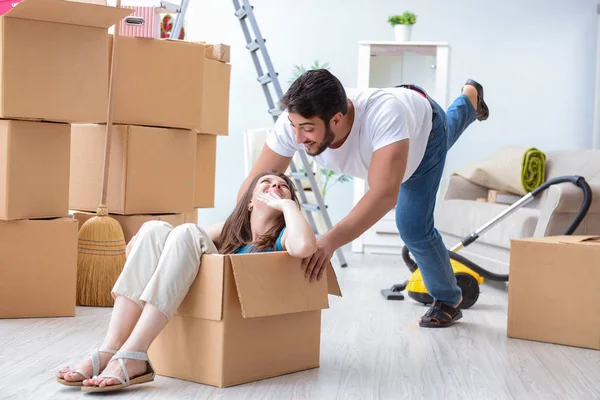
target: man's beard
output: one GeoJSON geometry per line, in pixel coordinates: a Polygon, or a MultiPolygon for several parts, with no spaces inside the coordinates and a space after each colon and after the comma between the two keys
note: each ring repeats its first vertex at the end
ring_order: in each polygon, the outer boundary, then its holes
{"type": "Polygon", "coordinates": [[[335,133],[331,130],[329,122],[326,127],[326,130],[325,135],[323,140],[319,145],[318,149],[316,151],[312,152],[306,151],[307,154],[311,156],[317,156],[324,152],[333,142],[335,138],[335,133]]]}

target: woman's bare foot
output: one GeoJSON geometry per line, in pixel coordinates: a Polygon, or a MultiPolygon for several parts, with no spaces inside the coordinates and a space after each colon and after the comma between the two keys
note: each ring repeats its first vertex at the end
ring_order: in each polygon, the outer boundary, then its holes
{"type": "MultiPolygon", "coordinates": [[[[113,378],[104,378],[107,376],[118,376],[125,381],[125,376],[119,361],[115,359],[109,363],[103,372],[95,379],[90,379],[82,381],[84,386],[96,386],[103,387],[121,384],[118,380],[113,378]]],[[[130,380],[141,375],[145,374],[148,368],[148,364],[147,361],[128,359],[123,359],[129,375],[130,380]]]]}
{"type": "MultiPolygon", "coordinates": [[[[78,373],[73,371],[67,366],[60,370],[57,374],[58,378],[63,379],[69,382],[80,382],[86,379],[82,375],[78,373]]],[[[92,356],[90,354],[85,360],[74,366],[74,370],[80,370],[85,373],[89,376],[92,376],[93,372],[92,356]]],[[[109,361],[113,354],[101,351],[99,354],[99,365],[100,373],[106,367],[109,361]]]]}

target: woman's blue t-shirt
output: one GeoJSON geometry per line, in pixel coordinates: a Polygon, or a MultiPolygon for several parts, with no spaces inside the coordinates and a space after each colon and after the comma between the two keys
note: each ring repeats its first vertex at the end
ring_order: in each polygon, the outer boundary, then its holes
{"type": "MultiPolygon", "coordinates": [[[[285,227],[280,233],[276,241],[275,245],[276,249],[274,250],[270,249],[264,250],[262,252],[283,251],[283,248],[281,243],[283,232],[285,231],[285,227]]],[[[242,254],[251,253],[252,248],[252,244],[249,244],[245,246],[240,248],[233,253],[235,254],[242,254]]]]}

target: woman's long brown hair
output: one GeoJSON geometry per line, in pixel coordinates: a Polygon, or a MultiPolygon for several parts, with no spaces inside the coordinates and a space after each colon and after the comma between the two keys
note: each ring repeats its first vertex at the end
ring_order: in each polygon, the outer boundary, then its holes
{"type": "Polygon", "coordinates": [[[283,214],[280,215],[274,227],[269,230],[266,234],[260,236],[256,242],[252,242],[252,235],[250,219],[251,212],[248,208],[253,192],[258,181],[263,177],[267,175],[275,175],[285,180],[289,187],[292,199],[300,207],[293,182],[285,175],[275,171],[258,174],[251,183],[248,189],[237,204],[235,209],[225,222],[221,235],[218,241],[217,246],[220,254],[229,254],[233,253],[240,248],[249,244],[253,244],[253,251],[257,252],[269,249],[275,250],[276,241],[281,231],[285,226],[285,220],[283,214]]]}

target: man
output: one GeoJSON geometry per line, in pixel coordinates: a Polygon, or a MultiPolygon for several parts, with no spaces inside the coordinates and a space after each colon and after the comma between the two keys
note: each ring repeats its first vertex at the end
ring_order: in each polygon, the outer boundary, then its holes
{"type": "Polygon", "coordinates": [[[447,250],[434,224],[433,212],[448,150],[473,121],[487,119],[489,112],[483,98],[483,87],[471,79],[463,86],[461,94],[446,112],[420,88],[410,85],[385,89],[367,89],[348,97],[340,81],[327,70],[309,70],[295,81],[282,99],[283,112],[252,170],[240,189],[241,194],[257,173],[270,170],[285,171],[296,151],[304,151],[315,158],[319,165],[335,171],[368,180],[369,190],[348,215],[318,240],[318,251],[303,263],[307,276],[312,280],[321,278],[325,262],[331,258],[336,249],[354,240],[382,218],[388,212],[396,206],[396,223],[403,241],[413,255],[434,303],[420,321],[422,327],[447,327],[462,317],[460,306],[462,295],[452,270],[447,250]]]}

